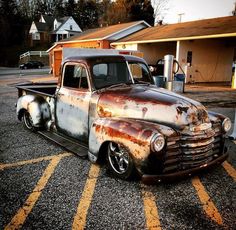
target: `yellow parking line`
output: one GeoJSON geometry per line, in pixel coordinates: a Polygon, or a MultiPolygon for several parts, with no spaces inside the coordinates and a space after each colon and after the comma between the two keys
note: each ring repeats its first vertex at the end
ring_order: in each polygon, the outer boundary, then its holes
{"type": "Polygon", "coordinates": [[[195,188],[197,192],[197,194],[203,206],[203,208],[208,217],[209,217],[218,224],[221,225],[223,224],[223,221],[221,216],[211,199],[205,189],[203,185],[198,177],[194,177],[192,180],[192,183],[195,188]]]}
{"type": "Polygon", "coordinates": [[[83,191],[82,196],[79,203],[76,214],[73,221],[72,230],[80,230],[84,229],[86,225],[86,221],[87,213],[91,203],[94,192],[97,179],[99,175],[100,169],[101,168],[97,165],[92,164],[90,169],[88,177],[83,191]]]}
{"type": "MultiPolygon", "coordinates": [[[[20,166],[27,164],[31,164],[36,163],[43,161],[52,160],[55,156],[56,155],[53,156],[47,156],[34,159],[23,161],[16,162],[14,163],[4,164],[0,164],[0,170],[2,170],[6,168],[8,168],[20,166]]],[[[72,153],[63,153],[58,155],[57,154],[56,156],[60,157],[65,157],[73,155],[72,153]]]]}
{"type": "Polygon", "coordinates": [[[150,229],[161,230],[161,226],[159,218],[158,210],[156,205],[155,198],[152,192],[146,190],[144,185],[141,185],[142,191],[142,195],[143,199],[145,216],[146,220],[146,225],[147,229],[150,229]]]}
{"type": "Polygon", "coordinates": [[[22,226],[26,219],[29,213],[30,213],[41,194],[43,190],[54,171],[59,162],[63,156],[54,156],[53,158],[44,172],[42,176],[38,182],[32,193],[30,194],[23,207],[18,210],[17,214],[13,217],[11,221],[5,228],[5,230],[13,230],[18,229],[22,226]]]}
{"type": "Polygon", "coordinates": [[[236,180],[236,170],[226,161],[222,164],[224,168],[227,172],[234,180],[235,182],[236,180]]]}

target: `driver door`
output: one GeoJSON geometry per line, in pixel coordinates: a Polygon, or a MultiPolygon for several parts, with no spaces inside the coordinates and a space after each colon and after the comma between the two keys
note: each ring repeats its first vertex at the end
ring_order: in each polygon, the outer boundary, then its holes
{"type": "Polygon", "coordinates": [[[57,95],[55,111],[56,125],[58,131],[71,137],[79,140],[85,143],[89,142],[88,141],[88,137],[89,115],[89,109],[91,94],[89,83],[88,73],[85,65],[78,63],[68,63],[64,68],[61,87],[58,92],[57,95]]]}

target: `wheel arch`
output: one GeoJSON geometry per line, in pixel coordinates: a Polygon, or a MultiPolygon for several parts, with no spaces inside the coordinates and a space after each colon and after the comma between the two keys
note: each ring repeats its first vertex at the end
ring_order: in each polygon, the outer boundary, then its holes
{"type": "Polygon", "coordinates": [[[27,111],[29,112],[31,116],[33,121],[33,125],[36,127],[40,127],[45,124],[45,122],[51,118],[50,107],[46,100],[42,97],[35,95],[25,95],[21,97],[20,97],[17,102],[17,107],[16,111],[17,113],[17,117],[21,122],[24,112],[27,111]]]}
{"type": "Polygon", "coordinates": [[[104,159],[104,155],[106,154],[106,148],[109,142],[114,142],[118,144],[123,145],[129,152],[131,156],[135,162],[139,162],[143,159],[147,158],[150,153],[150,142],[153,135],[154,130],[151,125],[144,121],[139,121],[131,119],[123,118],[115,119],[117,118],[100,118],[93,122],[90,130],[89,139],[89,152],[98,160],[104,159]]]}

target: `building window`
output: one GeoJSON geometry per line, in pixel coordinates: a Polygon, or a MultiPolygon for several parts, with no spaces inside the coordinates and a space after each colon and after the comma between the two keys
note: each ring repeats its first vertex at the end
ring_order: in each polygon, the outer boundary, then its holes
{"type": "Polygon", "coordinates": [[[71,24],[70,26],[70,30],[73,30],[73,26],[71,24]]]}
{"type": "Polygon", "coordinates": [[[32,40],[40,40],[40,34],[38,33],[32,33],[32,40]]]}

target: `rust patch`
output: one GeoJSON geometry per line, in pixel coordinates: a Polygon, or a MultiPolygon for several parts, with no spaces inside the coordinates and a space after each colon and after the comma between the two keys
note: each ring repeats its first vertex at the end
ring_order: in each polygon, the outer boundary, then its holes
{"type": "MultiPolygon", "coordinates": [[[[101,130],[101,125],[96,125],[95,130],[97,131],[95,132],[100,132],[101,130]]],[[[95,126],[95,125],[96,124],[92,125],[95,126]]]]}
{"type": "Polygon", "coordinates": [[[98,106],[98,113],[103,117],[112,117],[112,113],[109,111],[104,109],[103,106],[98,106]]]}
{"type": "Polygon", "coordinates": [[[187,112],[189,109],[189,107],[182,107],[178,106],[176,109],[178,114],[182,115],[183,112],[187,113],[187,112]]]}
{"type": "Polygon", "coordinates": [[[146,114],[147,110],[148,111],[147,107],[144,107],[142,110],[143,114],[142,117],[144,118],[146,114]]]}

